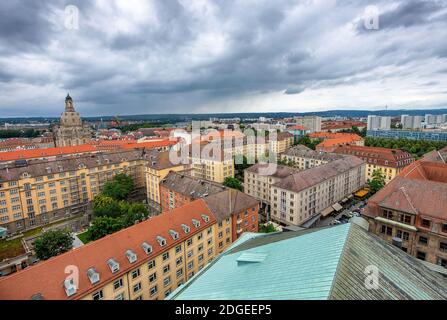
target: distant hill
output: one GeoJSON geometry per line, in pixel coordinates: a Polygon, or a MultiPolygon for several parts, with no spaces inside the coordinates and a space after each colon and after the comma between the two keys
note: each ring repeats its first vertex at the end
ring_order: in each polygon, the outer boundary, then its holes
{"type": "MultiPolygon", "coordinates": [[[[157,114],[135,115],[119,115],[120,120],[135,121],[160,121],[179,122],[195,120],[208,120],[211,118],[239,118],[243,119],[264,117],[269,118],[281,118],[306,115],[315,115],[323,117],[333,117],[337,116],[344,117],[366,117],[369,115],[392,116],[399,116],[403,114],[414,115],[437,114],[447,114],[447,108],[442,109],[429,109],[409,110],[405,109],[395,110],[332,110],[317,112],[302,112],[298,113],[286,112],[243,113],[220,113],[198,114],[157,114]]],[[[48,122],[58,121],[58,117],[43,117],[21,118],[17,117],[15,118],[0,118],[0,123],[8,122],[9,123],[34,122],[48,122]]],[[[82,117],[88,121],[106,121],[113,120],[115,116],[98,116],[94,117],[82,117]]]]}

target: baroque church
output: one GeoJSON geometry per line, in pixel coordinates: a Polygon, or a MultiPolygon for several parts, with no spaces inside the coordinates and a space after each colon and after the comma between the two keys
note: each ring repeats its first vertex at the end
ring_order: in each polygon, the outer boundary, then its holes
{"type": "Polygon", "coordinates": [[[83,124],[80,115],[75,111],[73,101],[69,94],[68,94],[65,100],[65,110],[62,114],[60,120],[60,124],[54,127],[54,138],[56,147],[73,146],[84,144],[88,143],[91,139],[91,131],[89,125],[83,124]]]}

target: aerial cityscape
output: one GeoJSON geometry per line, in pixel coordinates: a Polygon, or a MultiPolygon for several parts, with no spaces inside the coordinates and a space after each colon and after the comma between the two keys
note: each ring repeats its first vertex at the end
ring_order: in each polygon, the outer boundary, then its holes
{"type": "Polygon", "coordinates": [[[0,3],[0,268],[0,300],[162,300],[185,303],[177,315],[214,312],[206,306],[188,309],[190,300],[259,300],[257,314],[268,315],[276,307],[263,302],[278,300],[447,300],[447,49],[447,1],[351,1],[240,1],[232,4],[216,1],[14,1],[0,3]]]}

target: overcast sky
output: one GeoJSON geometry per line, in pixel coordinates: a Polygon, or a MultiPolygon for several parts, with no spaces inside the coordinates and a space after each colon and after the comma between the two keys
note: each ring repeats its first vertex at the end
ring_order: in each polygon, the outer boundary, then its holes
{"type": "Polygon", "coordinates": [[[332,109],[383,109],[386,104],[391,108],[447,108],[447,0],[438,1],[406,0],[401,1],[325,0],[240,0],[236,1],[224,0],[124,0],[70,1],[42,0],[0,1],[0,117],[15,116],[57,116],[62,112],[67,91],[73,98],[77,109],[83,116],[126,114],[171,113],[317,111],[332,109]],[[374,10],[366,8],[372,5],[378,10],[378,30],[365,28],[365,20],[373,27],[374,10]],[[79,12],[78,26],[72,9],[66,5],[75,5],[79,12]]]}

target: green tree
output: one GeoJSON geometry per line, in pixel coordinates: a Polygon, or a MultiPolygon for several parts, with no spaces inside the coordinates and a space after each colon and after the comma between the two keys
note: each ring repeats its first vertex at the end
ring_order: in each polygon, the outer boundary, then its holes
{"type": "Polygon", "coordinates": [[[87,232],[87,236],[89,240],[93,241],[104,237],[108,235],[118,231],[124,228],[124,226],[121,218],[117,218],[105,216],[101,217],[95,217],[90,227],[87,232]]]}
{"type": "Polygon", "coordinates": [[[379,170],[377,169],[373,171],[372,178],[369,183],[371,189],[371,193],[373,194],[377,192],[385,186],[385,177],[383,173],[379,170]]]}
{"type": "Polygon", "coordinates": [[[145,219],[149,216],[149,212],[145,205],[142,203],[128,203],[123,201],[122,207],[123,215],[121,216],[121,220],[122,224],[124,227],[128,227],[135,224],[135,222],[144,220],[145,219]]]}
{"type": "Polygon", "coordinates": [[[52,257],[59,255],[72,249],[73,245],[73,238],[68,230],[49,230],[41,235],[33,244],[36,255],[38,259],[43,260],[47,260],[52,257]]]}
{"type": "Polygon", "coordinates": [[[237,179],[232,177],[226,177],[223,184],[228,187],[231,188],[236,189],[242,191],[242,186],[241,182],[237,179]]]}
{"type": "Polygon", "coordinates": [[[105,183],[102,193],[106,196],[108,196],[116,200],[122,200],[127,198],[134,187],[134,183],[132,177],[124,174],[118,174],[114,176],[112,181],[105,183]]]}
{"type": "Polygon", "coordinates": [[[275,232],[277,231],[273,225],[274,224],[268,223],[265,224],[260,226],[259,232],[262,233],[270,233],[275,232]]]}
{"type": "Polygon", "coordinates": [[[95,197],[93,201],[93,211],[95,216],[99,217],[104,216],[113,217],[117,217],[122,215],[122,207],[120,206],[120,202],[116,200],[111,197],[101,194],[100,194],[96,196],[95,197]]]}

